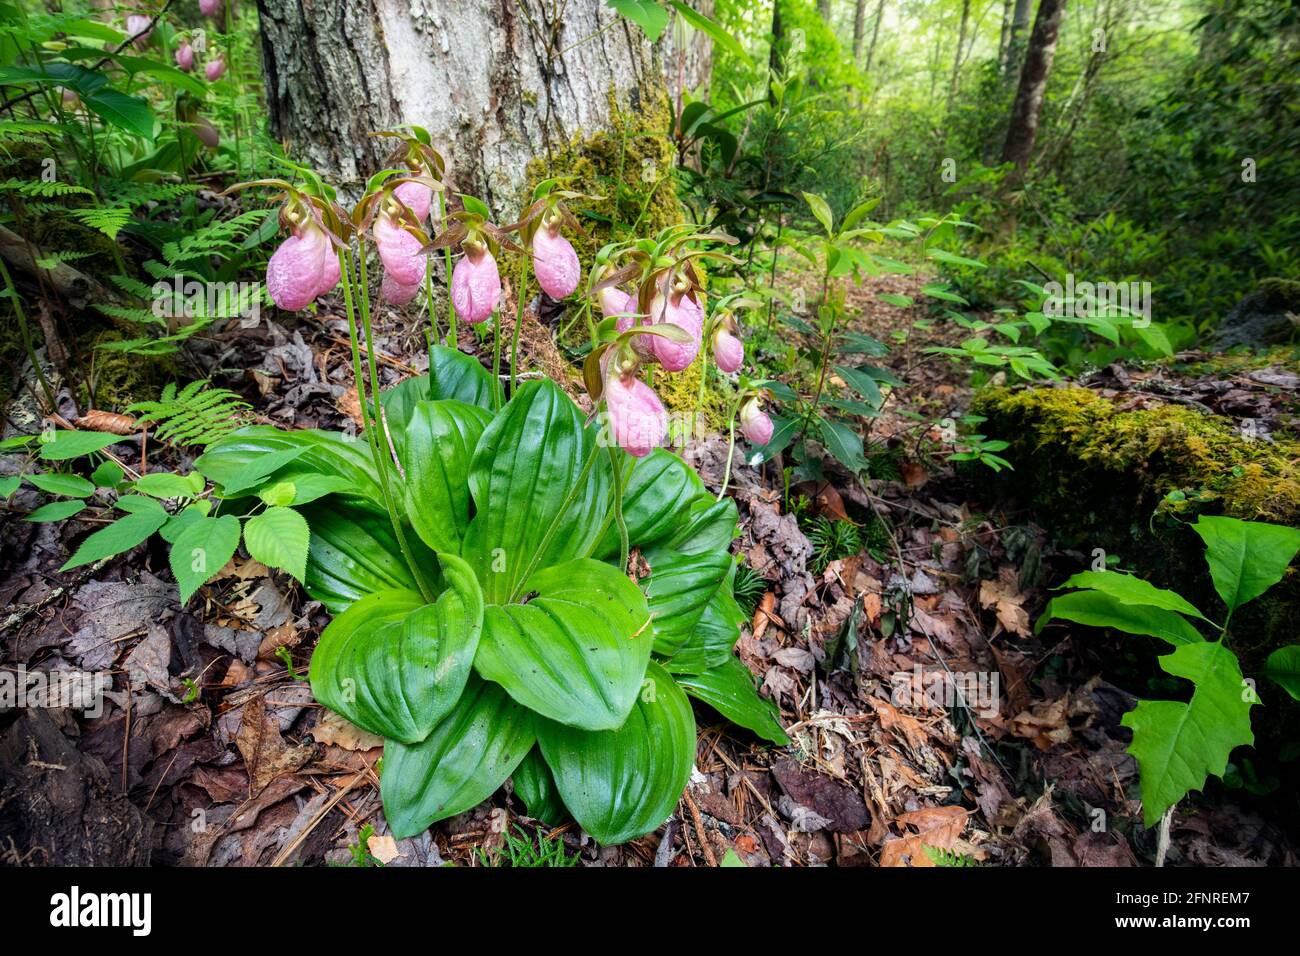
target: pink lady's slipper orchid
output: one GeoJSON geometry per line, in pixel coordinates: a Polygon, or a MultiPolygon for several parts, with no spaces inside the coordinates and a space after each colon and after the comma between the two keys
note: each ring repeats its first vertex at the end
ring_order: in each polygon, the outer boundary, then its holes
{"type": "Polygon", "coordinates": [[[197,137],[207,148],[215,150],[219,143],[219,134],[215,126],[206,117],[198,117],[191,128],[197,137]]]}
{"type": "Polygon", "coordinates": [[[428,217],[432,203],[433,189],[426,184],[412,181],[407,181],[399,184],[393,190],[393,195],[412,212],[417,222],[423,224],[428,217]]]}
{"type": "Polygon", "coordinates": [[[143,48],[148,44],[151,33],[152,18],[148,15],[138,14],[130,14],[126,20],[126,32],[133,45],[139,48],[143,48]]]}
{"type": "Polygon", "coordinates": [[[577,254],[569,240],[560,234],[558,221],[550,225],[544,220],[533,236],[531,241],[534,272],[540,287],[551,299],[562,300],[571,295],[577,287],[580,278],[581,268],[577,254]]]}
{"type": "Polygon", "coordinates": [[[189,72],[193,69],[194,63],[194,51],[191,45],[187,42],[183,42],[176,50],[174,56],[176,64],[182,71],[189,72]]]}
{"type": "Polygon", "coordinates": [[[766,445],[771,441],[774,430],[774,425],[770,418],[760,407],[756,398],[751,398],[742,405],[739,414],[742,434],[750,442],[755,445],[766,445]]]}
{"type": "Polygon", "coordinates": [[[222,6],[222,0],[199,0],[199,7],[202,15],[212,18],[216,17],[220,13],[222,6]]]}
{"type": "MultiPolygon", "coordinates": [[[[603,315],[607,318],[612,316],[635,312],[635,298],[614,285],[599,290],[598,295],[598,303],[603,315]]],[[[630,328],[630,315],[626,326],[630,328]]]]}
{"type": "Polygon", "coordinates": [[[452,271],[452,300],[457,313],[468,322],[479,323],[489,318],[497,306],[501,291],[500,276],[496,260],[483,242],[475,240],[467,240],[463,245],[465,253],[452,271]]]}
{"type": "Polygon", "coordinates": [[[719,369],[725,373],[733,373],[739,370],[743,364],[744,354],[744,346],[740,339],[720,325],[713,335],[712,348],[714,359],[719,369]]]}
{"type": "Polygon", "coordinates": [[[693,362],[700,348],[703,329],[703,309],[682,287],[657,293],[652,302],[649,315],[654,323],[673,323],[688,332],[691,338],[689,342],[676,342],[662,336],[654,336],[652,345],[656,358],[666,371],[675,372],[685,369],[693,362]]]}
{"type": "Polygon", "coordinates": [[[405,305],[414,299],[420,290],[420,283],[416,283],[407,285],[397,282],[391,274],[386,273],[381,284],[381,294],[385,302],[395,306],[405,305]]]}
{"type": "Polygon", "coordinates": [[[223,56],[210,61],[205,66],[205,76],[209,82],[214,82],[226,73],[226,63],[223,56]]]}
{"type": "Polygon", "coordinates": [[[611,434],[617,444],[633,457],[642,457],[663,444],[668,428],[667,413],[655,392],[643,381],[636,376],[636,361],[629,356],[623,361],[611,360],[612,350],[602,359],[606,369],[604,395],[611,434]]]}
{"type": "Polygon", "coordinates": [[[272,299],[280,309],[294,311],[304,308],[324,292],[329,291],[339,280],[338,264],[328,237],[315,222],[310,222],[294,229],[294,233],[280,245],[268,263],[266,277],[267,288],[272,299]],[[327,271],[327,263],[333,260],[333,272],[327,271]],[[332,275],[333,282],[327,286],[332,275]]]}
{"type": "Polygon", "coordinates": [[[397,283],[404,286],[417,285],[423,281],[426,270],[422,244],[418,238],[402,226],[393,209],[381,210],[375,221],[373,228],[374,240],[386,272],[397,283]]]}

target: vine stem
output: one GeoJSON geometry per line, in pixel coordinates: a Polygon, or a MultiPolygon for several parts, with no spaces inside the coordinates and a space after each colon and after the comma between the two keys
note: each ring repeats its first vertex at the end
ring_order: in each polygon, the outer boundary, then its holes
{"type": "Polygon", "coordinates": [[[368,285],[365,261],[365,244],[361,241],[358,255],[359,267],[362,323],[371,378],[371,406],[367,407],[365,378],[361,359],[352,274],[351,253],[339,250],[340,273],[343,283],[354,374],[366,437],[375,464],[386,508],[401,552],[424,598],[432,602],[434,595],[412,553],[396,508],[388,473],[391,462],[391,454],[381,416],[377,372],[368,308],[368,285]]]}

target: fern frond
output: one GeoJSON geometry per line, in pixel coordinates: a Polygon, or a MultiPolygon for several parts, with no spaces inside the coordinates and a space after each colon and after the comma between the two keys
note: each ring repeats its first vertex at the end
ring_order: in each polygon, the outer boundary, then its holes
{"type": "Polygon", "coordinates": [[[135,403],[127,408],[127,413],[138,413],[138,422],[155,424],[154,437],[174,445],[207,445],[247,423],[250,406],[235,393],[227,389],[210,387],[206,379],[188,384],[178,393],[174,382],[168,385],[158,400],[135,403]]]}
{"type": "Polygon", "coordinates": [[[42,255],[36,259],[36,263],[41,269],[51,270],[56,268],[62,263],[78,261],[93,256],[92,252],[58,251],[42,255]]]}
{"type": "Polygon", "coordinates": [[[64,182],[54,181],[48,182],[40,180],[21,180],[12,178],[0,182],[0,193],[15,193],[27,197],[41,197],[45,198],[77,194],[94,196],[93,191],[86,187],[64,182]]]}
{"type": "Polygon", "coordinates": [[[132,218],[132,213],[130,207],[94,207],[90,208],[71,210],[71,215],[85,225],[97,230],[111,239],[115,239],[120,231],[132,218]]]}

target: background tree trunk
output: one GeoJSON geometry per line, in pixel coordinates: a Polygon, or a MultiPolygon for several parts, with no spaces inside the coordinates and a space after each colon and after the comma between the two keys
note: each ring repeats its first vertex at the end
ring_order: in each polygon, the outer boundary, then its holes
{"type": "Polygon", "coordinates": [[[1033,6],[1032,0],[1015,0],[1014,10],[1008,34],[1004,62],[1004,76],[1008,78],[1014,77],[1020,69],[1022,62],[1025,45],[1025,36],[1029,28],[1033,6]]]}
{"type": "Polygon", "coordinates": [[[569,0],[561,24],[549,20],[554,5],[544,0],[360,0],[343,4],[290,0],[258,0],[271,129],[307,162],[335,178],[346,191],[356,191],[392,148],[391,141],[369,137],[369,133],[408,123],[426,127],[447,160],[454,188],[514,206],[529,160],[558,151],[573,138],[609,128],[616,108],[636,114],[664,103],[663,72],[642,32],[598,0],[569,0]]]}
{"type": "Polygon", "coordinates": [[[853,27],[853,54],[855,66],[861,67],[865,40],[866,0],[856,0],[855,5],[853,27]]]}
{"type": "Polygon", "coordinates": [[[1027,169],[1037,134],[1045,90],[1057,43],[1066,0],[1041,0],[1021,73],[1001,161],[1014,163],[1021,175],[1027,169]]]}
{"type": "Polygon", "coordinates": [[[878,0],[871,41],[864,70],[866,73],[870,74],[875,56],[881,23],[883,16],[884,4],[885,0],[878,0]]]}

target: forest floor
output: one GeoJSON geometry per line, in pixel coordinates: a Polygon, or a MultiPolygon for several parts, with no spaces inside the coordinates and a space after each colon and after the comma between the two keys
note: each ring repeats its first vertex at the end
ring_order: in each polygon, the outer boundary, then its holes
{"type": "MultiPolygon", "coordinates": [[[[885,517],[893,536],[812,573],[813,546],[784,505],[780,474],[735,463],[728,488],[742,515],[738,547],[768,584],[737,651],[781,711],[791,746],[765,746],[701,708],[696,771],[672,819],[659,831],[620,847],[598,848],[572,824],[545,832],[584,865],[716,865],[731,849],[748,865],[935,865],[924,843],[982,865],[1133,865],[1154,860],[1156,833],[1141,828],[1136,769],[1120,719],[1133,697],[1101,678],[1095,657],[1074,646],[1069,629],[1031,630],[1047,596],[1043,584],[1079,567],[1079,555],[1061,552],[1027,516],[985,501],[944,462],[916,455],[918,422],[961,416],[970,399],[965,373],[922,349],[964,335],[916,327],[922,309],[880,304],[878,292],[917,293],[916,277],[883,277],[856,291],[871,318],[861,330],[895,343],[885,362],[910,385],[894,391],[869,440],[898,451],[898,477],[862,483],[840,472],[805,490],[816,514],[885,517]],[[950,675],[972,675],[955,696],[950,675]]],[[[0,517],[5,552],[24,556],[0,584],[0,606],[7,605],[2,666],[108,672],[114,684],[101,716],[78,720],[67,710],[26,709],[0,736],[0,760],[15,770],[0,801],[0,863],[68,863],[484,865],[510,855],[506,834],[536,828],[508,792],[407,841],[388,837],[378,790],[379,741],[315,704],[304,674],[326,614],[286,577],[238,557],[186,607],[179,607],[162,546],[144,546],[104,567],[57,573],[86,522],[31,524],[0,517]]],[[[232,327],[196,344],[215,381],[255,398],[257,419],[286,427],[356,428],[360,416],[349,370],[345,320],[327,309],[314,319],[277,315],[253,329],[232,327]]],[[[1209,865],[1296,863],[1296,853],[1274,826],[1227,803],[1175,814],[1169,861],[1209,865]]],[[[425,366],[423,337],[409,320],[392,313],[377,317],[383,372],[389,386],[425,366]]],[[[713,435],[682,450],[714,492],[723,482],[726,436],[713,435]]],[[[572,388],[576,383],[532,314],[524,338],[535,364],[572,388]]],[[[10,505],[27,510],[22,490],[10,505]]]]}

